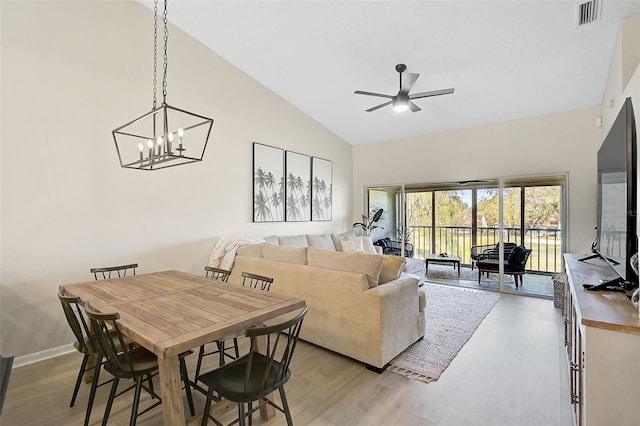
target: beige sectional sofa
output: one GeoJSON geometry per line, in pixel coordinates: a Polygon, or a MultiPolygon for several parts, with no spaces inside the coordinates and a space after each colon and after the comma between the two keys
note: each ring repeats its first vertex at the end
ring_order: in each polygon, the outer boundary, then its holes
{"type": "Polygon", "coordinates": [[[340,241],[352,236],[348,233],[337,235],[297,237],[278,237],[277,244],[265,243],[243,246],[238,248],[229,282],[242,283],[241,273],[245,271],[273,277],[274,281],[270,291],[305,299],[310,309],[301,332],[301,338],[315,344],[363,362],[370,369],[381,372],[392,359],[412,344],[424,336],[425,327],[423,311],[425,304],[424,293],[419,289],[417,276],[402,273],[406,259],[400,257],[366,253],[342,252],[336,249],[340,241]]]}

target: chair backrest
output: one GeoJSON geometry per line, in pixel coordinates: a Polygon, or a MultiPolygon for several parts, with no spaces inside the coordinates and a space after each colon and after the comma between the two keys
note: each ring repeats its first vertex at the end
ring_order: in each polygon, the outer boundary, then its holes
{"type": "Polygon", "coordinates": [[[295,350],[304,317],[309,310],[306,306],[302,311],[293,318],[289,320],[275,325],[250,327],[246,331],[246,336],[250,338],[250,348],[245,375],[245,391],[251,387],[267,388],[275,383],[283,383],[288,380],[289,372],[289,366],[295,350]],[[257,342],[259,338],[266,340],[266,344],[257,342]],[[267,362],[253,362],[259,358],[267,362]]]}
{"type": "Polygon", "coordinates": [[[117,277],[123,277],[127,275],[127,270],[132,270],[134,276],[135,274],[135,269],[139,266],[135,262],[134,264],[122,265],[118,266],[104,267],[91,268],[90,272],[94,274],[94,279],[98,280],[100,275],[104,279],[108,279],[112,278],[112,272],[115,279],[115,274],[117,274],[117,277]]]}
{"type": "Polygon", "coordinates": [[[83,313],[81,298],[77,297],[67,296],[65,293],[65,287],[59,286],[58,298],[61,304],[68,323],[78,343],[79,352],[88,353],[95,349],[87,347],[87,340],[92,338],[88,325],[88,323],[83,313]]]}
{"type": "Polygon", "coordinates": [[[242,272],[241,276],[243,277],[242,285],[247,286],[253,288],[260,288],[261,290],[268,291],[270,290],[270,285],[274,282],[273,278],[247,272],[242,272]]]}
{"type": "Polygon", "coordinates": [[[110,313],[100,313],[92,310],[88,302],[84,305],[86,314],[91,324],[94,334],[94,339],[103,354],[113,370],[117,372],[129,372],[134,370],[131,355],[134,346],[125,342],[125,338],[120,329],[117,321],[120,317],[118,312],[110,313]]]}
{"type": "Polygon", "coordinates": [[[226,282],[228,279],[231,272],[231,271],[223,269],[211,267],[209,266],[205,266],[204,269],[205,269],[205,273],[207,278],[211,278],[215,280],[218,280],[226,282]]]}
{"type": "Polygon", "coordinates": [[[4,357],[0,354],[0,415],[2,411],[10,377],[14,356],[4,357]]]}

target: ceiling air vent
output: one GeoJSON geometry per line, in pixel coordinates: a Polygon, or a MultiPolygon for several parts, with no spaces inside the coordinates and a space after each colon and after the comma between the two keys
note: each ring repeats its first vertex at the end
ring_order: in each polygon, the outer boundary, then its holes
{"type": "Polygon", "coordinates": [[[602,0],[590,0],[576,5],[576,26],[580,26],[588,24],[596,21],[600,19],[602,10],[602,0]]]}

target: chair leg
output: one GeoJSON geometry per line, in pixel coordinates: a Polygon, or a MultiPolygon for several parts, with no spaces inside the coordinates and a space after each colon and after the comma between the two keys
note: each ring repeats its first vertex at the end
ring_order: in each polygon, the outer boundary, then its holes
{"type": "Polygon", "coordinates": [[[248,404],[248,408],[249,422],[249,426],[252,426],[252,401],[249,401],[248,404]]]}
{"type": "Polygon", "coordinates": [[[136,422],[139,403],[140,396],[142,388],[142,377],[138,377],[135,379],[136,383],[133,404],[131,412],[130,421],[130,426],[135,426],[136,422]]]}
{"type": "Polygon", "coordinates": [[[196,383],[199,379],[202,361],[204,356],[205,349],[205,345],[201,345],[199,350],[194,379],[194,383],[196,383]]]}
{"type": "Polygon", "coordinates": [[[187,396],[187,400],[189,405],[190,411],[191,416],[195,416],[195,410],[193,401],[192,396],[191,388],[188,376],[186,365],[184,358],[180,358],[180,369],[185,388],[185,391],[187,396]]]}
{"type": "Polygon", "coordinates": [[[94,368],[94,376],[92,381],[90,393],[86,411],[84,425],[88,426],[89,424],[92,408],[93,403],[95,398],[96,391],[98,386],[99,376],[102,365],[102,355],[98,355],[98,359],[94,368]]]}
{"type": "Polygon", "coordinates": [[[150,394],[153,400],[154,399],[158,397],[158,396],[155,392],[153,384],[153,378],[151,373],[150,372],[147,376],[147,381],[149,385],[149,388],[150,394]]]}
{"type": "Polygon", "coordinates": [[[242,426],[246,426],[245,408],[243,402],[239,402],[238,404],[239,420],[239,425],[242,426]]]}
{"type": "Polygon", "coordinates": [[[102,426],[106,426],[116,392],[119,381],[119,377],[114,377],[110,394],[108,400],[104,415],[103,417],[102,426]]]}
{"type": "Polygon", "coordinates": [[[239,350],[237,338],[234,338],[233,341],[234,342],[235,354],[236,359],[238,359],[240,357],[239,354],[239,350]]]}
{"type": "Polygon", "coordinates": [[[225,363],[224,355],[225,351],[225,342],[223,341],[216,341],[216,343],[218,348],[219,358],[219,366],[223,366],[225,363]]]}
{"type": "Polygon", "coordinates": [[[70,405],[69,407],[73,407],[77,396],[82,379],[83,375],[84,375],[88,359],[90,355],[85,353],[83,357],[83,358],[74,389],[70,405]]]}
{"type": "Polygon", "coordinates": [[[208,422],[209,415],[211,403],[212,403],[213,395],[213,390],[214,389],[210,388],[208,390],[206,402],[204,408],[202,424],[202,426],[207,426],[208,422]]]}
{"type": "Polygon", "coordinates": [[[279,389],[281,399],[285,416],[287,421],[287,425],[289,426],[293,426],[292,418],[291,415],[290,411],[283,386],[282,385],[279,389]]]}

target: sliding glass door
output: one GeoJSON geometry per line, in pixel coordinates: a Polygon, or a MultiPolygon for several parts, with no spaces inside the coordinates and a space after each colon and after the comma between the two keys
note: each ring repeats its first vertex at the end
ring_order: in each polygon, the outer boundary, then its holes
{"type": "Polygon", "coordinates": [[[410,185],[391,187],[395,192],[397,200],[401,200],[400,192],[405,192],[405,203],[396,201],[393,208],[404,205],[404,214],[398,209],[393,217],[405,220],[406,227],[397,219],[391,230],[406,229],[402,236],[415,247],[413,257],[425,259],[428,254],[458,256],[463,267],[460,276],[436,264],[429,268],[428,280],[467,287],[486,288],[545,296],[553,296],[552,273],[562,272],[562,254],[564,250],[564,235],[565,175],[554,176],[500,179],[457,183],[410,185]],[[500,241],[507,247],[507,255],[495,261],[507,265],[487,274],[479,274],[472,254],[479,250],[498,251],[500,241]],[[510,249],[514,246],[523,246],[528,253],[525,266],[520,270],[509,264],[510,249]]]}

